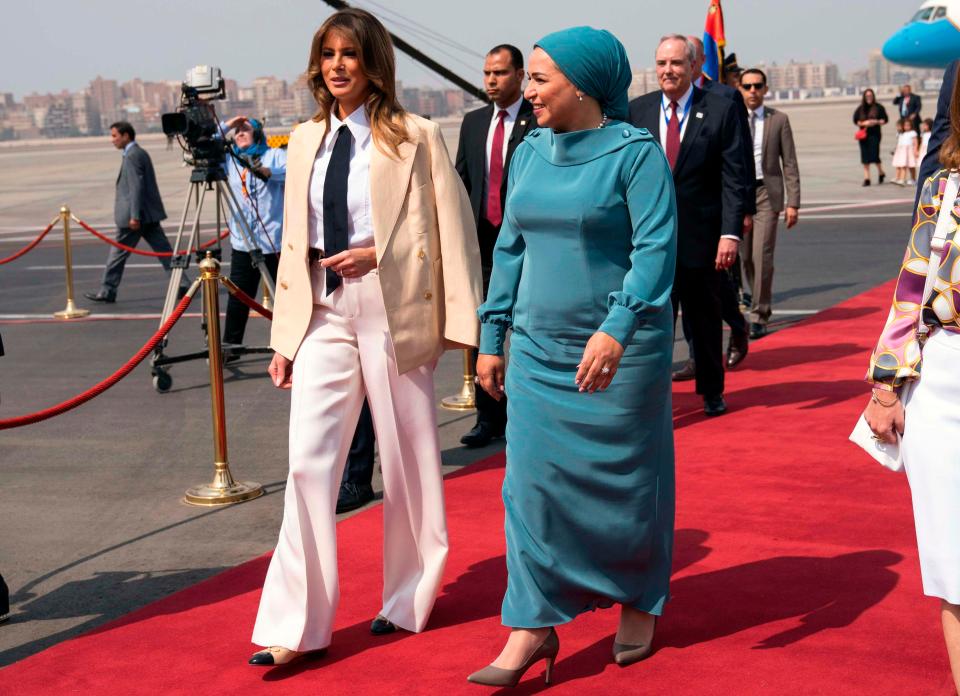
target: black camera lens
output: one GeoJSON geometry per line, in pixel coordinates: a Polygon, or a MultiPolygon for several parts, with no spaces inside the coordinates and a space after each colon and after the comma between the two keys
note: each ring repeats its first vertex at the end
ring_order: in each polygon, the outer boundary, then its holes
{"type": "Polygon", "coordinates": [[[162,129],[165,135],[170,136],[180,135],[186,133],[188,126],[187,116],[181,112],[161,114],[161,119],[162,129]]]}

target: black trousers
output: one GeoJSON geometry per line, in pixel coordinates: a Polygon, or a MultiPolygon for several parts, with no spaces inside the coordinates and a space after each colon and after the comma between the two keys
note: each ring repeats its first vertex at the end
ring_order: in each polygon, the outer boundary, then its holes
{"type": "MultiPolygon", "coordinates": [[[[507,399],[505,395],[498,401],[494,399],[487,392],[477,385],[475,391],[475,400],[477,415],[477,424],[485,424],[493,430],[500,431],[504,430],[507,420],[507,399]]],[[[487,295],[492,267],[482,263],[483,297],[487,295]]],[[[474,365],[479,354],[478,349],[473,349],[474,365]]],[[[481,216],[481,223],[486,223],[487,227],[491,227],[481,216]]]]}
{"type": "MultiPolygon", "coordinates": [[[[172,248],[159,222],[142,223],[139,230],[133,230],[129,228],[118,228],[116,235],[116,241],[129,247],[136,247],[141,239],[145,240],[154,252],[171,252],[172,248]]],[[[107,296],[115,298],[122,278],[126,261],[132,253],[112,246],[109,251],[100,291],[107,296]]],[[[171,267],[170,258],[165,256],[157,258],[165,271],[169,272],[171,267]]],[[[181,280],[181,285],[188,285],[184,276],[181,280]]]]}
{"type": "Polygon", "coordinates": [[[371,413],[366,399],[365,398],[347,460],[343,476],[342,483],[349,483],[359,486],[371,486],[374,469],[374,455],[375,437],[371,413]]]}
{"type": "Polygon", "coordinates": [[[692,341],[693,352],[696,357],[696,393],[706,397],[721,395],[724,390],[721,301],[721,274],[712,267],[700,268],[688,268],[677,266],[672,297],[675,323],[681,304],[685,318],[684,331],[689,330],[688,338],[692,341]]]}
{"type": "Polygon", "coordinates": [[[0,616],[2,616],[9,613],[9,590],[1,574],[0,576],[0,616]]]}
{"type": "MultiPolygon", "coordinates": [[[[261,278],[259,269],[252,264],[252,258],[250,253],[244,251],[232,249],[231,256],[230,280],[238,286],[241,290],[252,298],[256,299],[261,278]]],[[[237,344],[242,344],[250,309],[230,294],[227,304],[224,330],[222,339],[224,343],[237,344]]],[[[264,261],[268,271],[275,283],[277,276],[279,254],[264,254],[264,261]]]]}
{"type": "MultiPolygon", "coordinates": [[[[731,268],[720,272],[720,300],[722,321],[730,327],[733,336],[745,337],[748,333],[747,322],[739,307],[740,275],[739,256],[731,268]]],[[[681,318],[684,336],[689,348],[690,359],[696,359],[692,343],[692,334],[685,306],[681,318]]]]}

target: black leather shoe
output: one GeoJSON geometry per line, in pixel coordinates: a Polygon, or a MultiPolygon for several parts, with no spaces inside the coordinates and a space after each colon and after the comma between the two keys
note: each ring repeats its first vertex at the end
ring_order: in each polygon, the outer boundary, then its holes
{"type": "Polygon", "coordinates": [[[696,365],[694,359],[688,359],[680,369],[672,373],[672,381],[687,381],[695,379],[696,375],[696,365]]]}
{"type": "Polygon", "coordinates": [[[468,448],[477,448],[486,446],[494,439],[503,437],[504,433],[504,428],[496,429],[487,423],[483,422],[478,422],[471,431],[461,437],[460,442],[468,448]]]}
{"type": "Polygon", "coordinates": [[[385,618],[378,615],[371,624],[370,631],[373,635],[386,635],[397,631],[398,630],[397,626],[385,618]]]}
{"type": "Polygon", "coordinates": [[[727,412],[727,407],[722,394],[704,397],[704,413],[708,416],[718,416],[727,412]]]}
{"type": "Polygon", "coordinates": [[[360,485],[345,481],[341,484],[338,496],[336,511],[337,514],[351,511],[362,507],[374,499],[374,493],[371,486],[367,485],[360,485]]]}
{"type": "Polygon", "coordinates": [[[757,323],[751,323],[749,329],[750,327],[749,335],[750,339],[758,339],[763,337],[767,335],[768,329],[765,324],[757,323]]]}
{"type": "Polygon", "coordinates": [[[743,361],[748,352],[748,339],[746,334],[741,335],[731,335],[730,341],[728,347],[726,365],[728,369],[733,368],[743,361]]]}
{"type": "Polygon", "coordinates": [[[115,295],[101,292],[94,293],[90,292],[85,292],[84,297],[94,302],[103,303],[115,303],[116,300],[115,295]]]}

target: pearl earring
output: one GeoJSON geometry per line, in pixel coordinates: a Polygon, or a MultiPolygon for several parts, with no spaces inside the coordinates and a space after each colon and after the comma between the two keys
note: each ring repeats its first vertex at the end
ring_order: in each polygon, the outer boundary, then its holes
{"type": "Polygon", "coordinates": [[[581,103],[583,101],[583,97],[582,93],[578,93],[578,98],[581,103]]]}

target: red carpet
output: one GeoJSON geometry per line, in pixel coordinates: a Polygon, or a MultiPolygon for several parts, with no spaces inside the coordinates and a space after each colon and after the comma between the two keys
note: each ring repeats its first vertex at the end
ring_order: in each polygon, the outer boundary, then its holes
{"type": "MultiPolygon", "coordinates": [[[[870,349],[886,315],[891,288],[888,284],[754,344],[744,365],[728,377],[729,416],[707,421],[689,385],[676,393],[678,508],[674,592],[657,635],[658,650],[650,660],[623,670],[611,664],[610,650],[618,616],[614,610],[594,612],[560,628],[561,649],[552,694],[952,694],[939,628],[937,601],[922,596],[906,478],[887,472],[845,440],[867,396],[862,379],[870,349]]],[[[425,634],[373,638],[366,627],[380,606],[380,509],[363,513],[339,525],[342,546],[352,550],[341,558],[342,600],[333,646],[326,658],[265,672],[247,666],[249,639],[267,559],[257,559],[0,671],[0,694],[73,694],[484,694],[490,690],[465,683],[465,675],[493,659],[506,635],[497,614],[505,580],[500,489],[503,460],[497,456],[450,477],[447,486],[451,549],[445,586],[425,634]]],[[[531,671],[515,694],[542,689],[542,667],[531,671]]]]}

